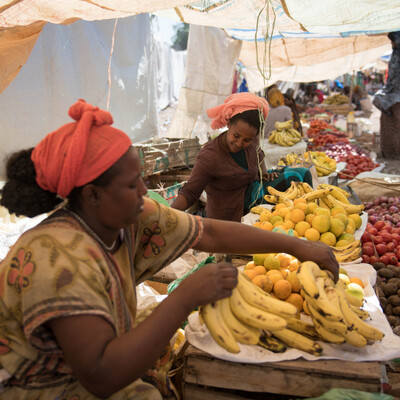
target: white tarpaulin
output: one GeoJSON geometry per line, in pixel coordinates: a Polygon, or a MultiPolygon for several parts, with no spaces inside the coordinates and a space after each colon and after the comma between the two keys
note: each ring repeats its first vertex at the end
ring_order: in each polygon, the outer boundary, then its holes
{"type": "Polygon", "coordinates": [[[250,91],[258,91],[269,85],[278,81],[301,82],[309,82],[330,79],[334,79],[338,76],[359,69],[368,64],[375,61],[391,47],[390,42],[386,35],[369,36],[364,35],[341,38],[331,38],[309,39],[293,38],[273,39],[270,53],[262,44],[258,44],[258,63],[264,74],[269,76],[268,82],[265,81],[257,66],[257,60],[254,42],[244,41],[242,47],[239,59],[245,66],[244,74],[250,91]],[[271,71],[268,62],[271,58],[271,71]]]}
{"type": "Polygon", "coordinates": [[[191,25],[189,37],[185,80],[179,96],[179,103],[167,136],[175,138],[198,136],[201,142],[207,141],[207,132],[211,132],[210,123],[206,110],[219,104],[232,92],[233,75],[240,50],[241,42],[228,37],[222,29],[191,25]]]}
{"type": "MultiPolygon", "coordinates": [[[[44,29],[28,61],[17,77],[0,96],[1,105],[0,110],[1,129],[0,176],[4,178],[4,158],[13,151],[34,146],[48,133],[65,123],[73,121],[68,115],[68,107],[81,98],[106,110],[108,95],[108,65],[115,20],[90,22],[80,21],[68,26],[47,24],[44,29]]],[[[111,68],[111,93],[109,110],[114,118],[114,126],[126,132],[135,143],[158,134],[156,91],[156,59],[160,57],[150,34],[150,19],[148,13],[119,20],[117,26],[111,68]]]]}

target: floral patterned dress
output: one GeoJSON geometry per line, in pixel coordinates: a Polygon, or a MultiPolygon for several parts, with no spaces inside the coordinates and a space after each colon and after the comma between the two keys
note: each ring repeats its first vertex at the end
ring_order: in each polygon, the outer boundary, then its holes
{"type": "MultiPolygon", "coordinates": [[[[23,234],[0,265],[0,366],[12,375],[4,392],[0,395],[0,399],[36,399],[81,400],[95,398],[76,380],[52,332],[46,323],[53,318],[85,314],[97,315],[106,319],[114,328],[118,337],[133,328],[136,311],[136,299],[135,286],[162,269],[201,239],[203,225],[201,219],[161,205],[147,198],[138,226],[125,229],[123,243],[114,255],[105,251],[71,215],[61,209],[36,227],[23,234]],[[130,260],[123,264],[120,260],[130,260]]],[[[110,399],[161,399],[161,394],[155,387],[138,379],[114,395],[110,399]]]]}

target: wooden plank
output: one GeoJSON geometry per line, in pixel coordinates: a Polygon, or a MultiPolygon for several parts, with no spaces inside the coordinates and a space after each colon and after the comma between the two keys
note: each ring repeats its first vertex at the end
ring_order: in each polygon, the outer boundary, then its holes
{"type": "Polygon", "coordinates": [[[313,397],[321,395],[330,389],[337,387],[360,390],[368,392],[380,392],[381,364],[378,362],[349,362],[338,360],[323,360],[313,361],[299,360],[257,364],[234,363],[214,358],[206,353],[189,346],[185,354],[185,369],[183,379],[185,383],[219,388],[241,390],[245,391],[293,395],[307,397],[313,397]]]}
{"type": "Polygon", "coordinates": [[[185,366],[184,378],[184,382],[200,385],[253,392],[273,393],[293,395],[307,397],[312,397],[319,396],[331,389],[336,387],[351,389],[355,389],[368,392],[380,392],[380,380],[351,379],[322,373],[312,373],[306,370],[302,371],[275,369],[272,362],[270,367],[261,367],[255,364],[239,364],[227,362],[219,362],[201,359],[188,359],[185,366]]]}
{"type": "Polygon", "coordinates": [[[183,390],[183,398],[189,400],[203,400],[207,399],[218,400],[243,400],[247,398],[240,396],[234,394],[230,392],[227,392],[212,390],[212,388],[185,384],[183,390]]]}
{"type": "MultiPolygon", "coordinates": [[[[252,366],[256,365],[261,367],[279,369],[294,371],[298,370],[303,371],[305,370],[310,373],[322,373],[349,379],[358,378],[376,380],[380,381],[380,367],[381,363],[377,362],[355,362],[339,360],[323,360],[309,361],[302,359],[298,359],[296,360],[286,361],[266,363],[251,364],[229,363],[230,364],[241,366],[240,369],[242,372],[242,365],[248,365],[252,366]]],[[[190,345],[186,351],[185,356],[189,358],[202,358],[219,362],[227,362],[222,360],[217,359],[210,355],[190,345]]]]}

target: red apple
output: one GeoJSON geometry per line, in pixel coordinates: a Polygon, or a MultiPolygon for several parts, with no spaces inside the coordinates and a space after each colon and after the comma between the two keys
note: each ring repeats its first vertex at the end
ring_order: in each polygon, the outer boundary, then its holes
{"type": "Polygon", "coordinates": [[[400,234],[399,234],[395,232],[390,235],[392,235],[392,239],[395,240],[400,243],[400,234]]]}
{"type": "Polygon", "coordinates": [[[388,257],[389,257],[389,263],[393,265],[396,265],[398,261],[398,259],[396,255],[393,253],[389,252],[384,255],[388,257]]]}
{"type": "Polygon", "coordinates": [[[389,257],[385,255],[382,255],[379,260],[380,261],[386,265],[390,264],[389,263],[389,257]]]}
{"type": "Polygon", "coordinates": [[[395,245],[393,242],[388,242],[386,246],[387,246],[387,250],[390,252],[393,252],[394,251],[396,246],[395,245]]]}
{"type": "Polygon", "coordinates": [[[370,228],[367,232],[371,234],[372,235],[376,235],[378,234],[378,230],[375,228],[370,228]]]}
{"type": "Polygon", "coordinates": [[[385,254],[387,251],[386,245],[382,243],[376,245],[376,250],[378,254],[379,255],[381,256],[385,254]]]}
{"type": "Polygon", "coordinates": [[[396,248],[399,244],[399,242],[397,240],[393,239],[392,238],[392,242],[395,246],[396,248]]]}
{"type": "Polygon", "coordinates": [[[364,254],[362,256],[362,261],[365,263],[370,264],[370,257],[368,255],[364,254]]]}
{"type": "Polygon", "coordinates": [[[377,235],[373,237],[373,241],[375,245],[378,244],[383,243],[384,241],[382,236],[378,235],[377,235]]]}
{"type": "Polygon", "coordinates": [[[375,254],[375,252],[373,248],[373,247],[363,245],[362,250],[363,254],[370,256],[369,257],[375,254]]]}
{"type": "Polygon", "coordinates": [[[378,221],[372,226],[378,230],[379,230],[385,226],[385,222],[383,221],[378,221]]]}
{"type": "Polygon", "coordinates": [[[380,236],[383,238],[384,242],[388,243],[392,241],[392,235],[388,232],[383,230],[380,232],[380,236]]]}
{"type": "Polygon", "coordinates": [[[370,257],[370,263],[373,264],[374,264],[374,263],[379,261],[379,257],[375,255],[374,255],[370,257]]]}
{"type": "Polygon", "coordinates": [[[367,242],[371,241],[371,236],[366,230],[361,237],[361,242],[367,242]]]}
{"type": "Polygon", "coordinates": [[[373,249],[374,245],[372,241],[367,241],[369,242],[365,242],[361,245],[364,247],[365,246],[372,247],[373,249]]]}

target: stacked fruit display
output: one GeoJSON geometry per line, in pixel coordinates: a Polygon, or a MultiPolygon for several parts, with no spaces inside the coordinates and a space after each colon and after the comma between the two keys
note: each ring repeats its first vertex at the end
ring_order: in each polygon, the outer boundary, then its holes
{"type": "Polygon", "coordinates": [[[400,228],[393,226],[392,222],[379,220],[373,224],[368,223],[366,229],[361,238],[362,244],[362,255],[363,261],[370,264],[374,264],[379,261],[385,265],[389,264],[400,267],[400,228]]]}
{"type": "Polygon", "coordinates": [[[307,183],[292,182],[291,188],[284,193],[270,187],[268,189],[271,194],[264,196],[266,200],[275,204],[274,210],[269,210],[260,206],[252,208],[251,212],[260,213],[260,219],[253,225],[266,230],[278,228],[287,233],[313,241],[320,241],[333,247],[335,256],[339,262],[352,262],[361,256],[360,242],[354,239],[354,232],[362,226],[362,220],[359,214],[365,206],[350,204],[347,199],[348,193],[333,185],[320,185],[315,191],[307,183]]]}
{"type": "Polygon", "coordinates": [[[335,160],[329,157],[326,153],[317,151],[311,151],[304,154],[300,156],[292,152],[281,158],[278,163],[278,166],[283,166],[290,165],[295,167],[297,163],[298,164],[309,163],[314,163],[318,176],[325,176],[329,175],[333,172],[335,172],[337,164],[335,160]]]}
{"type": "Polygon", "coordinates": [[[285,146],[287,147],[292,146],[297,143],[301,140],[301,135],[298,131],[293,128],[293,124],[292,119],[288,121],[284,122],[275,121],[275,130],[273,130],[268,138],[268,142],[272,144],[277,144],[281,146],[285,146]]]}
{"type": "Polygon", "coordinates": [[[323,348],[318,341],[324,341],[337,344],[347,343],[357,347],[362,347],[372,342],[383,338],[383,333],[364,321],[369,315],[357,305],[351,304],[356,298],[346,290],[346,283],[340,279],[336,285],[327,272],[320,269],[317,264],[307,261],[300,265],[296,273],[297,280],[295,284],[304,297],[305,301],[303,306],[311,316],[312,324],[297,318],[300,308],[287,301],[281,301],[276,294],[283,296],[289,291],[286,287],[293,286],[290,282],[277,273],[269,275],[278,277],[274,285],[274,292],[277,299],[248,280],[245,274],[239,273],[237,286],[233,291],[231,296],[199,308],[199,314],[201,319],[206,325],[211,335],[220,346],[233,353],[241,352],[239,343],[250,345],[261,345],[272,351],[279,352],[284,351],[286,345],[295,348],[317,355],[322,355],[323,348]]]}

